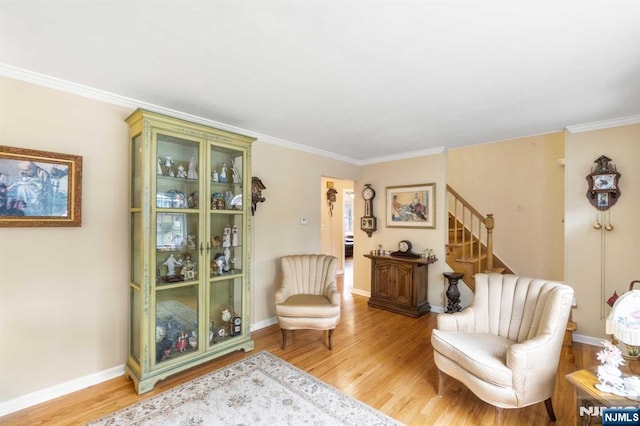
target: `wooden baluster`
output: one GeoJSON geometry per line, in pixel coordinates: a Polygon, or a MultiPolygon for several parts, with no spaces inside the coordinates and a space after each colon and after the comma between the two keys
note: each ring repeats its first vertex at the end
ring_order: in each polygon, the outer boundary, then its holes
{"type": "Polygon", "coordinates": [[[485,223],[487,235],[487,241],[486,245],[487,251],[487,271],[493,271],[494,267],[494,262],[493,255],[494,257],[493,244],[493,231],[495,224],[494,217],[493,219],[493,214],[487,214],[487,217],[485,219],[485,223]]]}

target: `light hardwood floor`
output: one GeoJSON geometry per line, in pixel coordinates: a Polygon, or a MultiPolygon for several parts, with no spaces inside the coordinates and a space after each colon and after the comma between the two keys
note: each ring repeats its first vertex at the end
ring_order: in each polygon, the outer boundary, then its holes
{"type": "MultiPolygon", "coordinates": [[[[38,425],[42,424],[71,425],[82,424],[139,401],[263,350],[268,351],[351,396],[406,424],[413,425],[492,425],[494,421],[494,408],[480,400],[454,379],[449,378],[444,397],[437,397],[437,373],[434,365],[430,336],[435,323],[435,313],[416,319],[368,307],[367,298],[351,294],[348,290],[343,292],[343,316],[334,336],[334,350],[327,349],[325,333],[317,331],[297,331],[288,335],[288,348],[280,350],[281,336],[277,324],[254,332],[255,350],[250,353],[237,352],[194,368],[159,383],[153,391],[143,395],[137,395],[131,382],[121,377],[100,384],[0,418],[0,425],[38,425]]],[[[595,357],[598,348],[574,342],[572,347],[563,348],[553,403],[558,420],[555,425],[576,425],[575,405],[573,388],[563,377],[570,372],[597,364],[595,357]]],[[[503,424],[521,426],[550,424],[543,403],[524,408],[506,411],[503,424]]]]}

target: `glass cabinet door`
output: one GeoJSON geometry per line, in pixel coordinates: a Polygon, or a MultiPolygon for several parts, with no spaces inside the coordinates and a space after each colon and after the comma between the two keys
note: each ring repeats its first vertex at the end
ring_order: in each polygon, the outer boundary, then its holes
{"type": "Polygon", "coordinates": [[[198,349],[198,318],[200,293],[199,274],[200,255],[202,244],[200,240],[201,229],[199,164],[202,142],[159,132],[155,134],[156,146],[155,191],[154,239],[155,243],[155,266],[152,283],[155,287],[155,355],[153,359],[157,365],[189,355],[198,349]]]}
{"type": "Polygon", "coordinates": [[[191,354],[198,349],[198,297],[199,289],[196,284],[163,289],[156,292],[156,301],[155,305],[156,321],[155,348],[155,363],[160,364],[177,359],[191,354]]]}
{"type": "Polygon", "coordinates": [[[242,326],[244,265],[245,253],[243,252],[245,241],[244,233],[246,217],[243,196],[244,189],[243,174],[244,155],[242,151],[212,145],[209,157],[211,172],[209,179],[209,231],[210,236],[209,257],[209,277],[208,300],[210,327],[209,332],[210,336],[209,344],[214,345],[241,334],[242,326]]]}

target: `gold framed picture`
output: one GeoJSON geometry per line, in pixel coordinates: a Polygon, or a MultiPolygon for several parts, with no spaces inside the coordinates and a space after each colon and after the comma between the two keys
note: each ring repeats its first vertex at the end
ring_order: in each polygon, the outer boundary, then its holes
{"type": "Polygon", "coordinates": [[[435,228],[435,183],[387,187],[386,190],[386,227],[392,227],[415,228],[435,228]]]}
{"type": "Polygon", "coordinates": [[[81,226],[82,168],[82,156],[34,150],[0,145],[0,227],[66,227],[81,226]]]}

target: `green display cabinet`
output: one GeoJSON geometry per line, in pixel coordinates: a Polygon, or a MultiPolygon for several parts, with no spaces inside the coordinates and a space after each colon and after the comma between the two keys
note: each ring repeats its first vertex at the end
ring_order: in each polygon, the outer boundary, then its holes
{"type": "Polygon", "coordinates": [[[251,144],[255,139],[155,113],[137,109],[126,121],[130,129],[131,172],[130,201],[130,349],[125,375],[133,380],[138,394],[151,390],[159,380],[225,354],[238,350],[251,351],[254,346],[249,330],[250,318],[250,258],[251,144]]]}

